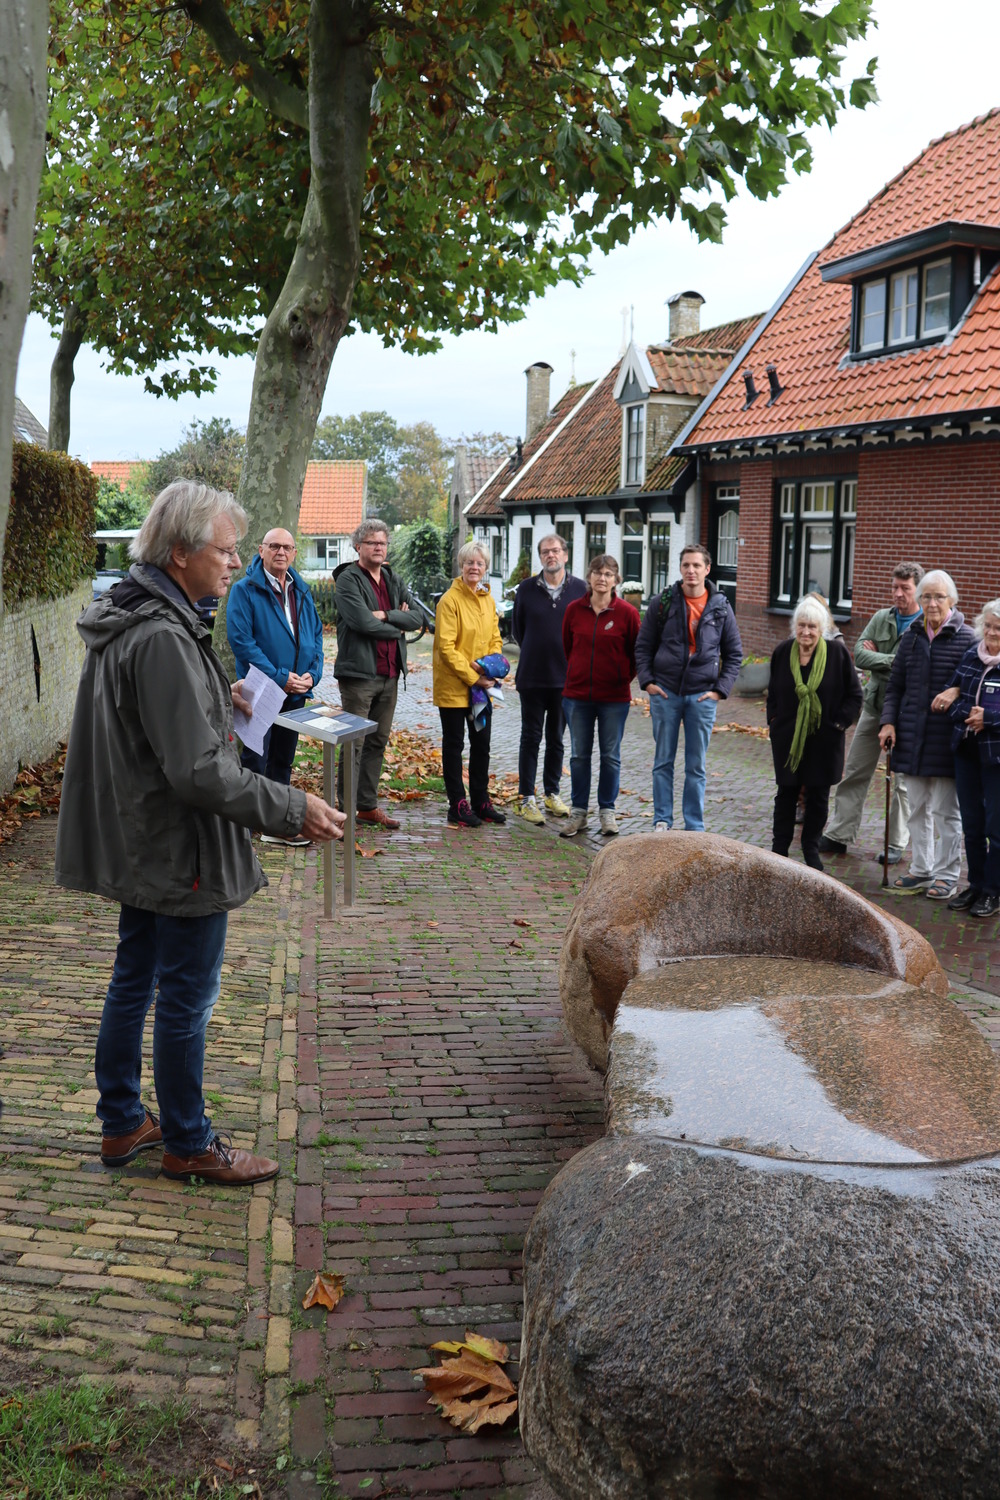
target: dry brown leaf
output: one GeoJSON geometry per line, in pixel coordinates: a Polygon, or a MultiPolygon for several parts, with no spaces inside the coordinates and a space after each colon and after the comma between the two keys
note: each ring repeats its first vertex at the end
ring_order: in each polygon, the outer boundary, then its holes
{"type": "Polygon", "coordinates": [[[355,852],[362,858],[371,858],[383,855],[385,852],[382,848],[372,849],[368,849],[355,842],[355,852]]]}
{"type": "Polygon", "coordinates": [[[326,1307],[330,1311],[334,1310],[346,1292],[344,1278],[337,1274],[318,1272],[302,1301],[303,1310],[318,1305],[326,1307]]]}
{"type": "Polygon", "coordinates": [[[508,946],[512,948],[523,948],[524,944],[520,940],[515,938],[510,940],[508,946]]]}
{"type": "Polygon", "coordinates": [[[474,1434],[484,1425],[503,1425],[517,1410],[516,1388],[501,1367],[509,1352],[506,1345],[467,1330],[465,1341],[442,1341],[431,1346],[441,1357],[440,1365],[418,1370],[429,1393],[429,1400],[454,1427],[474,1434]]]}
{"type": "Polygon", "coordinates": [[[524,928],[529,928],[533,925],[528,919],[521,917],[517,917],[513,919],[513,925],[524,928]]]}

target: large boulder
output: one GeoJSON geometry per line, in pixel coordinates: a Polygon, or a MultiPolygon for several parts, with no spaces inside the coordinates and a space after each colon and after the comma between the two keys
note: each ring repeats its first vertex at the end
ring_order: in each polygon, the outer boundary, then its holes
{"type": "Polygon", "coordinates": [[[950,1000],[891,976],[808,961],[732,958],[668,963],[633,980],[617,1007],[606,1087],[610,1135],[576,1156],[549,1185],[526,1240],[520,1412],[524,1445],[563,1500],[775,1500],[996,1497],[996,1442],[1000,1415],[1000,1066],[981,1034],[950,1000]]]}
{"type": "Polygon", "coordinates": [[[638,974],[653,969],[665,959],[706,955],[768,955],[811,958],[861,967],[948,994],[947,980],[930,945],[914,931],[831,877],[766,851],[712,834],[681,833],[639,835],[610,845],[596,859],[572,913],[560,954],[560,995],[567,1026],[594,1066],[604,1071],[616,1008],[626,985],[638,974]]]}

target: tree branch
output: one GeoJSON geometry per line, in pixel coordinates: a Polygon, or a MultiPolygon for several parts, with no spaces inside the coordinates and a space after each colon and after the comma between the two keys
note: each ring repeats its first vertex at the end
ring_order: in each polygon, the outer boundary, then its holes
{"type": "Polygon", "coordinates": [[[270,111],[291,123],[307,129],[309,125],[308,97],[304,90],[277,77],[264,66],[254,52],[238,34],[232,24],[224,0],[183,0],[183,8],[192,22],[207,35],[226,67],[246,70],[242,79],[251,94],[270,111]]]}

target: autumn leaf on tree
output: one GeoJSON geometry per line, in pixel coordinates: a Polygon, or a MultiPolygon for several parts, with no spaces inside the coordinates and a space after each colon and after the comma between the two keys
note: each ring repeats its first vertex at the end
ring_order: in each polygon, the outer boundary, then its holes
{"type": "Polygon", "coordinates": [[[440,1365],[418,1369],[415,1373],[421,1376],[429,1393],[429,1403],[438,1406],[440,1415],[460,1430],[475,1434],[483,1425],[503,1425],[517,1410],[516,1388],[501,1367],[509,1355],[508,1346],[467,1330],[464,1341],[442,1341],[430,1346],[440,1357],[440,1365]]]}
{"type": "Polygon", "coordinates": [[[326,1307],[329,1311],[333,1311],[346,1292],[344,1278],[338,1274],[317,1273],[302,1302],[303,1310],[318,1305],[326,1307]]]}

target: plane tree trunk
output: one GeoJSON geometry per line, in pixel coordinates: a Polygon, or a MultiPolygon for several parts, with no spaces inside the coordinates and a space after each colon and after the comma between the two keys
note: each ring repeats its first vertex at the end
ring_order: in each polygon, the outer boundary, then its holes
{"type": "Polygon", "coordinates": [[[48,431],[50,449],[60,452],[68,452],[70,433],[71,405],[71,390],[75,379],[74,362],[83,341],[84,331],[84,320],[77,305],[71,302],[66,309],[62,332],[50,372],[50,397],[48,431]]]}

